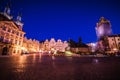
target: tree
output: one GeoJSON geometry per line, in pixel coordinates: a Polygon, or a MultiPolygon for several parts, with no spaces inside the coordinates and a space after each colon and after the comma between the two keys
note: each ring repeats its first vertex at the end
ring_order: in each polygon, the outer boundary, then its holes
{"type": "Polygon", "coordinates": [[[76,47],[76,42],[73,40],[71,39],[70,38],[68,42],[70,47],[76,47]]]}

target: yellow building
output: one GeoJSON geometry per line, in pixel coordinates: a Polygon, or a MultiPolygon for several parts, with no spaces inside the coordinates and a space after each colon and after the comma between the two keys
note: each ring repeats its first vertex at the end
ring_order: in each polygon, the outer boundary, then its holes
{"type": "Polygon", "coordinates": [[[24,53],[28,53],[39,52],[39,46],[40,44],[38,43],[40,42],[34,39],[33,40],[31,39],[27,39],[25,36],[24,38],[22,48],[22,52],[24,53]]]}
{"type": "Polygon", "coordinates": [[[0,12],[0,42],[5,44],[3,45],[0,46],[1,51],[0,49],[0,54],[4,54],[4,52],[4,50],[2,49],[7,48],[7,53],[5,53],[6,54],[8,55],[21,54],[23,41],[24,36],[25,32],[22,30],[23,24],[21,21],[21,17],[22,16],[18,15],[16,20],[14,21],[11,15],[10,14],[10,8],[7,6],[4,11],[5,12],[0,12]]]}

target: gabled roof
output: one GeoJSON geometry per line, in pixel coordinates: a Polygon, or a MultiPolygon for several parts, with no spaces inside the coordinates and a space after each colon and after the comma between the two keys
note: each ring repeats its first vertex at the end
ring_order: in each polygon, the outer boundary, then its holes
{"type": "MultiPolygon", "coordinates": [[[[0,13],[0,21],[8,21],[10,22],[6,24],[8,24],[11,23],[15,29],[17,29],[23,32],[23,31],[19,29],[19,26],[15,23],[16,22],[11,19],[7,18],[4,14],[5,13],[0,13]]],[[[24,33],[25,33],[25,32],[24,31],[24,33]]]]}

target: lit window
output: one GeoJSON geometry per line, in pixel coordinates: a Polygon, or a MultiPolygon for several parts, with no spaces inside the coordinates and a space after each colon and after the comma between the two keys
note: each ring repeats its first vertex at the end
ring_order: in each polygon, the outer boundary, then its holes
{"type": "Polygon", "coordinates": [[[21,42],[19,42],[19,45],[21,45],[21,42]]]}
{"type": "Polygon", "coordinates": [[[12,52],[15,53],[15,50],[12,52]]]}

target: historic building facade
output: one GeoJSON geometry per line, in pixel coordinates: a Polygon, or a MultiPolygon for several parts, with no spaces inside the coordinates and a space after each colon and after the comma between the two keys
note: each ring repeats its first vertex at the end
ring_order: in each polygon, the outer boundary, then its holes
{"type": "Polygon", "coordinates": [[[68,45],[67,41],[62,42],[62,40],[58,39],[56,42],[54,38],[51,38],[50,42],[49,40],[45,40],[44,42],[40,44],[41,48],[39,49],[42,51],[52,52],[56,51],[65,52],[65,51],[68,46],[68,45]]]}
{"type": "Polygon", "coordinates": [[[107,53],[115,53],[120,52],[120,34],[115,35],[114,33],[114,35],[106,36],[102,39],[104,40],[98,41],[99,47],[99,49],[101,49],[107,53]]]}
{"type": "Polygon", "coordinates": [[[96,28],[96,32],[98,39],[97,43],[96,44],[96,50],[103,53],[113,53],[120,52],[120,35],[118,34],[114,35],[116,34],[112,34],[111,24],[109,20],[108,20],[103,17],[101,17],[99,22],[97,23],[96,28]]]}
{"type": "Polygon", "coordinates": [[[32,40],[33,39],[28,39],[25,37],[24,37],[22,49],[22,53],[28,53],[39,52],[39,45],[40,45],[39,41],[34,39],[32,40]]]}
{"type": "Polygon", "coordinates": [[[0,12],[0,42],[2,43],[0,47],[1,51],[0,49],[0,54],[7,54],[5,55],[9,54],[7,55],[21,54],[22,49],[21,49],[23,42],[25,32],[22,30],[23,24],[21,21],[21,15],[18,15],[16,20],[13,20],[13,18],[10,13],[10,8],[7,6],[4,11],[5,12],[0,12]],[[2,45],[3,44],[5,45],[2,45]]]}

